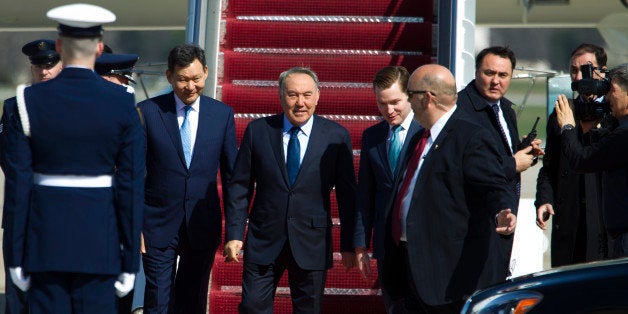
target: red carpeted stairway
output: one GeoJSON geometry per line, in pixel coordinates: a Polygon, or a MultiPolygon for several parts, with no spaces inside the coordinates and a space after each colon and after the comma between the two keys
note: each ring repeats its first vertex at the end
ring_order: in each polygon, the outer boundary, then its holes
{"type": "MultiPolygon", "coordinates": [[[[277,83],[278,76],[283,71],[294,66],[308,66],[319,75],[321,96],[315,113],[339,122],[349,130],[354,148],[354,162],[357,174],[362,131],[380,120],[371,85],[374,74],[381,68],[388,65],[401,65],[412,71],[421,65],[434,61],[433,0],[374,0],[366,1],[344,0],[291,1],[283,0],[227,0],[223,13],[224,36],[221,41],[221,62],[217,97],[235,109],[236,131],[239,142],[248,123],[254,119],[281,112],[277,83]]],[[[373,278],[369,281],[364,280],[356,269],[346,271],[341,263],[339,248],[340,226],[335,198],[332,197],[332,217],[334,224],[334,267],[328,271],[323,308],[323,313],[385,313],[376,276],[376,261],[372,260],[373,278]]],[[[242,264],[226,264],[219,250],[213,269],[209,301],[210,313],[236,313],[241,296],[242,264]]],[[[291,313],[292,310],[286,274],[279,284],[275,304],[275,313],[291,313]]]]}

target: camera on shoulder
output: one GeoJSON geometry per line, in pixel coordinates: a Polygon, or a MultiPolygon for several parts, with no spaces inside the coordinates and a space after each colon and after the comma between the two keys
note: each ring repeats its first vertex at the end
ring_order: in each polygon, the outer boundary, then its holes
{"type": "Polygon", "coordinates": [[[592,121],[600,119],[610,113],[610,104],[605,98],[601,101],[587,99],[584,95],[595,95],[596,97],[600,97],[606,95],[610,89],[611,85],[610,80],[603,77],[593,78],[594,69],[607,74],[607,70],[595,67],[590,63],[580,66],[582,77],[581,81],[572,82],[571,87],[573,91],[577,91],[580,96],[574,100],[574,114],[576,119],[584,121],[592,121]]]}

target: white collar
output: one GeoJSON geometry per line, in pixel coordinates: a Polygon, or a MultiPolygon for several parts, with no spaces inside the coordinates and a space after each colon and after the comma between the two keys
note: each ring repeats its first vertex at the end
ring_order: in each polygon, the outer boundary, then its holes
{"type": "MultiPolygon", "coordinates": [[[[312,130],[312,129],[314,117],[313,114],[306,122],[306,123],[300,126],[302,132],[308,137],[309,137],[312,130]]],[[[290,132],[290,130],[293,126],[289,120],[287,118],[285,114],[283,114],[283,132],[286,133],[290,132]]]]}
{"type": "Polygon", "coordinates": [[[438,119],[434,125],[430,128],[430,136],[432,140],[432,141],[436,139],[442,130],[449,119],[453,114],[457,108],[457,105],[455,105],[438,119]]]}
{"type": "MultiPolygon", "coordinates": [[[[176,105],[176,108],[177,112],[178,112],[183,109],[186,105],[180,100],[176,94],[174,94],[175,101],[176,105]]],[[[191,105],[193,110],[197,112],[199,112],[200,100],[201,97],[199,96],[191,105]]]]}

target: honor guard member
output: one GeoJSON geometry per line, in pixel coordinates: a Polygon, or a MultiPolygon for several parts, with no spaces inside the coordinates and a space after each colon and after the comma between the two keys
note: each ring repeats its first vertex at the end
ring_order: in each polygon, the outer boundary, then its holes
{"type": "MultiPolygon", "coordinates": [[[[62,68],[59,55],[55,49],[55,41],[47,39],[39,39],[28,43],[22,47],[22,52],[30,58],[31,83],[36,83],[49,80],[57,76],[62,68]]],[[[21,290],[17,289],[11,280],[8,270],[5,263],[5,314],[24,313],[28,313],[25,294],[21,290]]],[[[5,169],[4,159],[6,133],[4,127],[6,123],[15,112],[16,104],[16,97],[12,97],[4,101],[2,119],[0,123],[0,166],[5,169]]],[[[6,241],[3,241],[3,251],[5,246],[6,241]]],[[[3,229],[5,219],[3,215],[3,229]]]]}
{"type": "Polygon", "coordinates": [[[96,59],[95,68],[96,73],[105,79],[114,83],[125,86],[132,92],[134,92],[133,88],[128,83],[136,83],[133,77],[133,67],[140,57],[136,54],[125,54],[103,53],[100,57],[96,59]]]}
{"type": "Polygon", "coordinates": [[[28,87],[19,86],[17,90],[18,111],[9,122],[6,161],[7,165],[5,210],[7,217],[6,231],[9,244],[7,260],[11,278],[18,288],[29,292],[28,300],[31,313],[114,313],[116,309],[116,296],[126,295],[133,287],[134,273],[138,270],[145,159],[143,135],[139,117],[134,105],[134,96],[120,86],[104,80],[93,71],[95,60],[102,51],[102,24],[115,21],[115,14],[103,8],[85,4],[71,4],[49,10],[46,16],[59,22],[59,37],[56,42],[64,68],[57,78],[28,87]]]}
{"type": "Polygon", "coordinates": [[[62,64],[58,53],[55,49],[55,41],[48,39],[40,39],[28,43],[22,47],[22,52],[29,57],[31,64],[32,83],[36,83],[49,80],[57,76],[60,72],[62,68],[62,64]]]}
{"type": "MultiPolygon", "coordinates": [[[[95,69],[96,73],[106,80],[125,87],[129,93],[135,93],[134,88],[128,84],[136,82],[133,79],[133,68],[139,57],[137,54],[114,54],[110,47],[106,45],[102,55],[95,60],[95,69]]],[[[118,307],[118,313],[122,314],[131,313],[139,313],[143,308],[143,302],[145,286],[145,276],[143,270],[142,263],[140,263],[138,272],[135,281],[133,291],[119,300],[118,307]]]]}

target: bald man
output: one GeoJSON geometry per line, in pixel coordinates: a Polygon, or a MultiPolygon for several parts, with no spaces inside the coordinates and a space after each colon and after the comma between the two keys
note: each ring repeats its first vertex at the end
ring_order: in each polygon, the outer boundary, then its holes
{"type": "Polygon", "coordinates": [[[460,311],[465,298],[476,289],[506,279],[507,266],[498,247],[498,234],[513,234],[517,218],[510,211],[507,204],[512,204],[513,193],[509,190],[504,173],[499,169],[499,153],[496,142],[486,129],[468,120],[456,105],[457,95],[454,77],[448,69],[432,64],[419,67],[410,77],[407,90],[416,121],[425,128],[411,138],[394,190],[396,194],[386,214],[389,222],[383,264],[382,285],[387,289],[404,294],[406,311],[414,313],[455,313],[460,311]]]}

